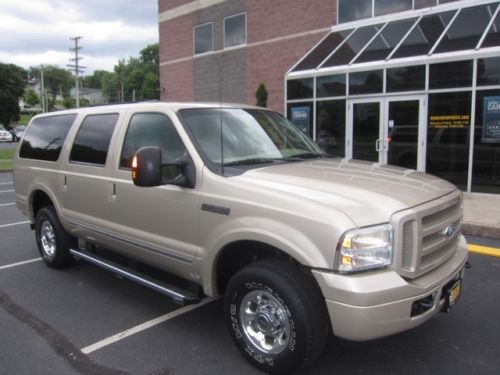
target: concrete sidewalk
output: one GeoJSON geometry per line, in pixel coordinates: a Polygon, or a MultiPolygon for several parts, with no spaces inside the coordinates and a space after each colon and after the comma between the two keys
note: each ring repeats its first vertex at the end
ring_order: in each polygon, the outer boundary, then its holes
{"type": "Polygon", "coordinates": [[[468,196],[464,193],[464,218],[462,230],[464,234],[482,237],[486,237],[500,239],[500,196],[482,196],[474,195],[468,196]]]}

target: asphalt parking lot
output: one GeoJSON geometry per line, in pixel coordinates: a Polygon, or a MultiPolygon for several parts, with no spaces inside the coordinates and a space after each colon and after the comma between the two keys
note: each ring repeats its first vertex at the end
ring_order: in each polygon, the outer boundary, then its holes
{"type": "MultiPolygon", "coordinates": [[[[24,216],[16,209],[11,174],[0,172],[0,374],[235,374],[254,374],[259,373],[246,363],[232,343],[223,323],[221,300],[205,301],[199,306],[184,308],[171,302],[163,296],[84,262],[78,262],[69,270],[57,271],[48,268],[39,260],[33,234],[24,216]]],[[[323,357],[309,373],[318,374],[364,374],[416,374],[429,373],[452,374],[499,374],[500,367],[500,258],[470,254],[472,268],[467,272],[461,299],[451,314],[441,314],[417,329],[391,337],[365,343],[350,342],[331,337],[323,357]]],[[[500,248],[500,241],[473,238],[473,242],[500,248]]]]}

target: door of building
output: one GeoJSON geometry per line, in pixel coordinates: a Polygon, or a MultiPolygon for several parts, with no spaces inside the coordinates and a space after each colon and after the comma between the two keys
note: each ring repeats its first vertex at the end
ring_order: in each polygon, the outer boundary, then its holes
{"type": "Polygon", "coordinates": [[[348,104],[349,117],[347,132],[347,157],[351,158],[398,166],[425,171],[425,165],[426,103],[425,96],[402,96],[394,97],[350,100],[348,104]]]}

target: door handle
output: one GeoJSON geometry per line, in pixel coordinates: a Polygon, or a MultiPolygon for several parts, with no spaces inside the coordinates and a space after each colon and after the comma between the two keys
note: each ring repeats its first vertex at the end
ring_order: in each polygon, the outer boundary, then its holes
{"type": "Polygon", "coordinates": [[[380,152],[380,146],[382,139],[377,139],[375,143],[376,151],[379,152],[380,152]]]}

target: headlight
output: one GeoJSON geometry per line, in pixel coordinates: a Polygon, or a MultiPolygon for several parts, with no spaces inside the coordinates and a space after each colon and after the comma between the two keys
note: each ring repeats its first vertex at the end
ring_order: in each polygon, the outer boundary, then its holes
{"type": "Polygon", "coordinates": [[[345,233],[341,239],[338,246],[334,268],[337,271],[350,273],[383,267],[391,264],[393,247],[392,243],[393,239],[393,233],[391,224],[386,224],[365,228],[352,230],[345,233]]]}

